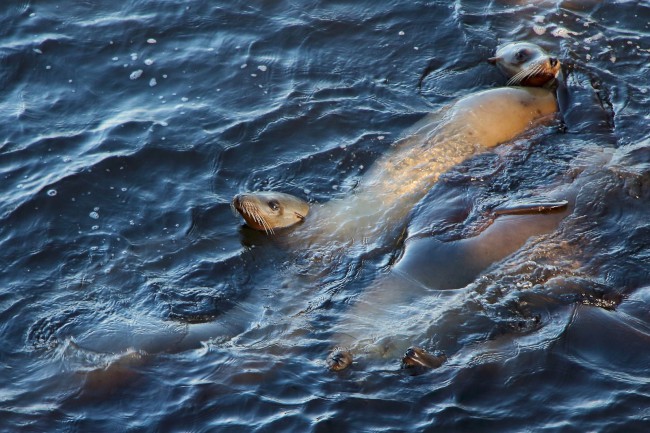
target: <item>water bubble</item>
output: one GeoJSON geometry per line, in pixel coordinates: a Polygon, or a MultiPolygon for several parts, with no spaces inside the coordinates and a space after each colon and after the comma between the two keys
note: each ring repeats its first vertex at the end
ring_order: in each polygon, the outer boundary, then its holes
{"type": "Polygon", "coordinates": [[[98,230],[99,228],[99,226],[98,225],[94,225],[90,228],[93,230],[98,230]]]}
{"type": "Polygon", "coordinates": [[[135,71],[134,71],[130,74],[130,78],[131,80],[135,80],[141,77],[144,71],[140,69],[135,71]]]}
{"type": "Polygon", "coordinates": [[[99,215],[98,212],[94,211],[92,212],[90,212],[89,216],[93,219],[99,219],[99,215]]]}
{"type": "Polygon", "coordinates": [[[51,189],[47,191],[47,195],[51,197],[55,196],[57,195],[57,191],[55,189],[51,189]]]}
{"type": "Polygon", "coordinates": [[[261,65],[257,67],[257,69],[263,72],[267,71],[267,66],[263,65],[261,65]]]}
{"type": "Polygon", "coordinates": [[[152,78],[149,82],[149,86],[152,87],[156,86],[157,84],[157,82],[155,78],[152,78]]]}
{"type": "Polygon", "coordinates": [[[157,42],[157,40],[153,38],[149,38],[148,40],[147,38],[147,43],[152,44],[156,44],[157,42]]]}

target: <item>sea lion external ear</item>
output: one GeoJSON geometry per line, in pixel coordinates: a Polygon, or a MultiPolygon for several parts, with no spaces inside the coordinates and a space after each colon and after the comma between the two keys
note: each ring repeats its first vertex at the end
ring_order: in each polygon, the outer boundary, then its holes
{"type": "Polygon", "coordinates": [[[305,216],[297,212],[294,212],[295,215],[299,220],[304,221],[305,217],[305,216]]]}
{"type": "Polygon", "coordinates": [[[499,57],[491,57],[487,59],[487,62],[493,65],[496,64],[496,63],[499,59],[499,57]]]}

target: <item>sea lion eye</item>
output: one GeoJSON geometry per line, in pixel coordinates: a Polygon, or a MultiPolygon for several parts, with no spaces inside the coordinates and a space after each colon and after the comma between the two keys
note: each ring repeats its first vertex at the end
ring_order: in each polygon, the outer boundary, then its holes
{"type": "Polygon", "coordinates": [[[527,60],[529,56],[529,54],[528,50],[524,49],[520,49],[522,50],[517,51],[515,55],[515,60],[521,63],[527,60]]]}
{"type": "Polygon", "coordinates": [[[280,205],[278,201],[274,199],[275,200],[271,200],[267,203],[270,209],[274,210],[272,211],[277,211],[280,209],[280,205]]]}

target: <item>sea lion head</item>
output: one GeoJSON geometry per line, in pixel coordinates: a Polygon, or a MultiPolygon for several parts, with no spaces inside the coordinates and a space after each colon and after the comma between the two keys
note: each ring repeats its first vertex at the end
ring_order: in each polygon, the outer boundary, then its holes
{"type": "Polygon", "coordinates": [[[336,372],[342,371],[346,369],[351,365],[353,361],[353,357],[352,353],[348,350],[340,347],[337,347],[331,352],[327,358],[326,362],[329,370],[336,372]]]}
{"type": "Polygon", "coordinates": [[[240,194],[236,195],[231,202],[232,207],[243,217],[249,227],[269,233],[273,233],[275,229],[286,228],[303,221],[309,212],[309,204],[303,200],[289,194],[271,191],[240,194]]]}
{"type": "Polygon", "coordinates": [[[561,65],[558,59],[551,56],[539,46],[535,44],[527,42],[511,42],[498,47],[494,57],[488,59],[489,62],[496,65],[509,79],[506,85],[515,85],[541,87],[553,82],[560,72],[561,65]]]}

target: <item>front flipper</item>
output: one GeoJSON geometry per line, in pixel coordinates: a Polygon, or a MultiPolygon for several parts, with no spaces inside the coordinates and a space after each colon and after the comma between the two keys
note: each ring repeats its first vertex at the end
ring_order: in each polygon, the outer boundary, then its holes
{"type": "Polygon", "coordinates": [[[421,348],[414,346],[407,350],[402,360],[402,368],[410,368],[433,369],[440,367],[447,359],[446,355],[442,354],[438,355],[433,355],[421,348]]]}
{"type": "Polygon", "coordinates": [[[568,205],[568,201],[564,200],[554,201],[543,201],[529,200],[523,201],[518,200],[514,201],[510,201],[503,203],[492,210],[493,214],[497,216],[500,215],[515,215],[530,214],[547,213],[566,209],[568,205]]]}

